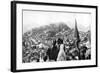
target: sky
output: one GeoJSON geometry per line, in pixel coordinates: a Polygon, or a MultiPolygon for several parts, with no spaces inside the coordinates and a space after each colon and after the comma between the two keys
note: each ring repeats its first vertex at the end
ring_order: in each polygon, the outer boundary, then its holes
{"type": "Polygon", "coordinates": [[[50,12],[36,11],[23,11],[23,33],[32,29],[33,28],[42,26],[51,24],[52,23],[57,23],[55,24],[62,22],[67,24],[70,28],[74,28],[75,26],[75,20],[76,18],[78,30],[80,31],[84,31],[85,32],[89,30],[90,29],[91,21],[91,14],[87,13],[88,14],[84,13],[69,13],[65,12],[67,13],[59,12],[50,12]]]}

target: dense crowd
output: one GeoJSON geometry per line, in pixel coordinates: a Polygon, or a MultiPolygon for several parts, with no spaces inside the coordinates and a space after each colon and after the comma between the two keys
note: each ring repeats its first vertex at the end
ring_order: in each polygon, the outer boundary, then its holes
{"type": "Polygon", "coordinates": [[[22,61],[23,63],[36,62],[44,62],[59,61],[63,61],[78,60],[86,60],[91,59],[91,47],[89,39],[82,41],[77,41],[77,39],[72,40],[68,39],[65,40],[61,38],[56,38],[58,39],[52,39],[51,42],[52,40],[52,45],[50,46],[48,46],[41,42],[40,41],[36,43],[33,43],[31,44],[28,38],[27,41],[25,38],[23,41],[23,51],[22,56],[23,54],[22,61]]]}

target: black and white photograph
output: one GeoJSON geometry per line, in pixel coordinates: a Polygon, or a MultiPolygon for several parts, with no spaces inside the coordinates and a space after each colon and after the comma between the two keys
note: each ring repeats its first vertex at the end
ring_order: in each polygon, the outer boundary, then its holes
{"type": "Polygon", "coordinates": [[[21,71],[29,71],[48,70],[59,69],[76,68],[93,67],[97,67],[97,6],[80,5],[62,4],[51,3],[31,2],[20,2],[14,1],[16,2],[12,2],[12,35],[12,45],[13,45],[11,50],[12,54],[12,64],[11,64],[13,73],[14,72],[21,71]]]}
{"type": "Polygon", "coordinates": [[[90,60],[91,58],[91,28],[90,30],[91,24],[91,14],[89,13],[81,12],[77,13],[73,12],[67,12],[51,11],[39,11],[23,10],[23,27],[22,46],[22,54],[23,56],[22,61],[23,63],[40,62],[45,62],[62,61],[79,60],[90,60]]]}

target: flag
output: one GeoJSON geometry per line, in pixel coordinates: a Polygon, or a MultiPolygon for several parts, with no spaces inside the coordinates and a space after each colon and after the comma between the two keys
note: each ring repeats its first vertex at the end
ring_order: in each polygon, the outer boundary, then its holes
{"type": "Polygon", "coordinates": [[[77,22],[75,18],[75,26],[74,37],[78,43],[80,41],[79,32],[78,33],[77,22]]]}

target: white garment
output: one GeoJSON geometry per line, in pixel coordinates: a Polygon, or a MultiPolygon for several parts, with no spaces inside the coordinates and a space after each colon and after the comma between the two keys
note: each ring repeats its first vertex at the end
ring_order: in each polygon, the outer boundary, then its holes
{"type": "Polygon", "coordinates": [[[87,48],[91,48],[91,45],[89,41],[88,40],[85,44],[87,48]]]}
{"type": "Polygon", "coordinates": [[[58,54],[57,61],[65,61],[66,59],[66,55],[64,51],[64,45],[62,43],[60,46],[60,50],[58,54]]]}
{"type": "Polygon", "coordinates": [[[43,48],[43,44],[41,43],[37,46],[39,46],[39,48],[43,48]]]}

